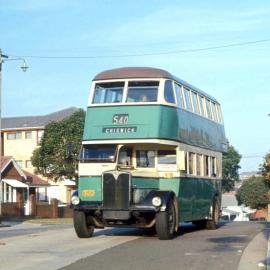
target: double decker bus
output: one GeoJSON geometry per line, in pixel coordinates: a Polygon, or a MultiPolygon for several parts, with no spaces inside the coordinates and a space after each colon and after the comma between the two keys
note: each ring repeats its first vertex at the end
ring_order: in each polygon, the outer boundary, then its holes
{"type": "Polygon", "coordinates": [[[95,228],[114,227],[128,227],[145,228],[151,231],[155,231],[160,240],[171,239],[177,231],[179,222],[192,222],[196,225],[210,229],[217,228],[220,213],[221,197],[222,153],[227,152],[227,141],[225,135],[221,110],[219,102],[211,96],[162,69],[141,67],[131,67],[108,70],[100,73],[93,79],[86,116],[81,150],[79,160],[79,170],[78,189],[72,196],[72,206],[74,210],[74,226],[77,236],[81,238],[92,237],[95,228]]]}

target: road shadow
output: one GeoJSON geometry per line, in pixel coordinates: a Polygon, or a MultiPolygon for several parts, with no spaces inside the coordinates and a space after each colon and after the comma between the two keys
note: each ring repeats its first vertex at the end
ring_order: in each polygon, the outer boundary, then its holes
{"type": "MultiPolygon", "coordinates": [[[[110,228],[105,228],[104,230],[96,231],[93,236],[94,237],[103,236],[101,235],[108,236],[135,236],[148,238],[157,237],[156,233],[153,233],[153,231],[148,229],[130,228],[119,228],[114,227],[110,228]]],[[[191,223],[180,223],[179,225],[179,229],[175,237],[176,238],[186,234],[204,230],[204,229],[198,227],[194,225],[190,222],[191,223]]],[[[220,227],[226,226],[228,222],[222,222],[219,224],[219,228],[220,227]]]]}

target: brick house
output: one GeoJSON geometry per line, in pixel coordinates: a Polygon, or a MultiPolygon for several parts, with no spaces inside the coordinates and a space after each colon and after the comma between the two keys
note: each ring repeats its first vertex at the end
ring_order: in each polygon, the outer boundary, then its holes
{"type": "MultiPolygon", "coordinates": [[[[21,169],[25,175],[30,173],[29,177],[32,177],[33,181],[38,181],[37,176],[33,177],[35,168],[31,165],[31,159],[33,151],[38,147],[45,130],[46,125],[55,121],[60,121],[70,116],[79,109],[78,108],[72,107],[45,115],[33,116],[11,117],[6,117],[2,118],[1,140],[2,144],[1,150],[3,156],[12,156],[16,162],[16,163],[21,169]]],[[[75,182],[68,180],[56,182],[48,180],[50,184],[50,187],[46,189],[42,186],[36,187],[39,190],[40,200],[51,202],[49,201],[54,198],[65,204],[69,202],[72,194],[76,187],[75,182]]]]}
{"type": "Polygon", "coordinates": [[[20,167],[16,162],[11,156],[2,156],[0,165],[1,173],[1,180],[0,184],[1,196],[0,200],[2,203],[2,216],[14,216],[33,215],[32,204],[40,200],[40,194],[39,189],[41,188],[47,190],[50,185],[48,182],[36,175],[23,170],[20,167]]]}

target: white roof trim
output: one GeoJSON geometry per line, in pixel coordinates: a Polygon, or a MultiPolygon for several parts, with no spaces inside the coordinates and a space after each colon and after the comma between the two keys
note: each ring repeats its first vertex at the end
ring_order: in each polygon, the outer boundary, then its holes
{"type": "Polygon", "coordinates": [[[65,179],[63,182],[66,187],[66,185],[71,186],[75,186],[76,184],[76,182],[69,179],[65,179]]]}
{"type": "Polygon", "coordinates": [[[13,158],[12,157],[3,168],[1,171],[1,173],[3,173],[9,164],[12,162],[14,166],[17,170],[20,175],[21,176],[25,178],[26,178],[26,176],[22,170],[13,158]]]}
{"type": "Polygon", "coordinates": [[[29,186],[24,183],[14,179],[2,179],[2,181],[11,186],[17,188],[29,188],[27,187],[29,186]]]}

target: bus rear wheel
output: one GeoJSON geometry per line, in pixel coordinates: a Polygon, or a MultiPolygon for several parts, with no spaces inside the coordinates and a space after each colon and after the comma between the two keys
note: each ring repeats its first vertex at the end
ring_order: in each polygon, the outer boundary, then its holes
{"type": "Polygon", "coordinates": [[[212,212],[211,214],[212,218],[208,220],[207,219],[206,225],[206,229],[210,230],[214,230],[218,228],[219,218],[220,213],[218,212],[220,212],[220,208],[219,203],[217,198],[216,197],[213,201],[212,208],[212,212]]]}
{"type": "Polygon", "coordinates": [[[87,216],[83,211],[74,210],[73,216],[73,220],[74,228],[76,233],[79,238],[88,238],[92,237],[94,230],[94,224],[93,224],[91,216],[87,216]]]}
{"type": "Polygon", "coordinates": [[[166,211],[157,213],[156,216],[156,231],[159,239],[162,240],[168,240],[173,238],[175,231],[176,224],[177,220],[176,215],[176,209],[173,200],[171,199],[169,203],[169,205],[166,211]]]}

